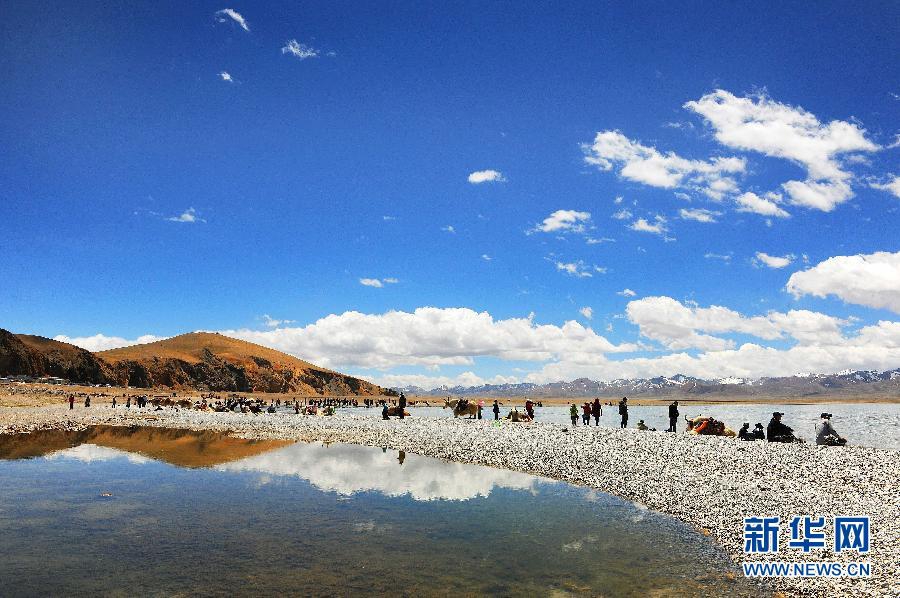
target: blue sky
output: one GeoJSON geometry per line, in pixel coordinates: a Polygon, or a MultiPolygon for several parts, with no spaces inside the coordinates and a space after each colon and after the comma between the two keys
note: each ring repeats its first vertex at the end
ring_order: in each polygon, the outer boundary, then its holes
{"type": "Polygon", "coordinates": [[[900,366],[900,211],[900,118],[900,7],[895,3],[650,4],[382,3],[151,3],[133,6],[70,2],[53,5],[3,2],[0,26],[0,223],[0,327],[67,339],[94,350],[194,330],[221,330],[385,383],[444,383],[665,375],[746,376],[900,366]]]}

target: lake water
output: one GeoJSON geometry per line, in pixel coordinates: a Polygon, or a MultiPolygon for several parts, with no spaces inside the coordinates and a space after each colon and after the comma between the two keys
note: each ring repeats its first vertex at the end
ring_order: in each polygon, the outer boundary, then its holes
{"type": "Polygon", "coordinates": [[[0,438],[0,595],[43,595],[345,595],[368,594],[399,596],[496,595],[542,596],[547,595],[661,596],[760,595],[760,589],[746,582],[708,538],[673,519],[602,493],[524,474],[359,446],[244,441],[209,432],[98,427],[82,432],[45,432],[0,438]]]}
{"type": "MultiPolygon", "coordinates": [[[[832,422],[837,431],[852,444],[895,450],[900,450],[900,404],[851,403],[833,403],[814,405],[738,404],[681,404],[679,408],[681,416],[678,426],[679,431],[685,431],[684,417],[711,416],[724,422],[737,433],[743,422],[749,422],[751,430],[757,422],[767,425],[774,410],[786,413],[782,420],[794,429],[796,435],[810,442],[815,440],[814,428],[822,411],[833,414],[832,422]]],[[[629,406],[629,425],[633,429],[642,418],[648,427],[664,431],[668,426],[668,412],[665,406],[629,406]]],[[[570,426],[569,408],[562,406],[547,406],[536,410],[536,420],[570,426]]],[[[419,417],[452,417],[451,410],[439,407],[412,407],[409,413],[419,417]]],[[[600,427],[619,428],[620,419],[616,406],[604,406],[600,427]]],[[[353,408],[338,410],[343,413],[380,417],[380,409],[353,408]]],[[[491,403],[486,402],[482,417],[492,418],[491,403]]],[[[501,406],[501,418],[510,410],[510,406],[501,406]]],[[[520,411],[525,411],[518,401],[520,411]]],[[[579,416],[578,425],[582,422],[579,416]]]]}

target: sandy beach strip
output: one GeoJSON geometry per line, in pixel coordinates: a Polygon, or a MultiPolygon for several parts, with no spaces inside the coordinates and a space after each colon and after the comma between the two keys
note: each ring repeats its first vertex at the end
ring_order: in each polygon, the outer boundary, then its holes
{"type": "Polygon", "coordinates": [[[778,578],[769,581],[788,596],[900,596],[900,452],[861,447],[826,447],[739,442],[734,439],[589,427],[568,428],[547,423],[516,424],[504,421],[439,419],[410,417],[402,421],[350,415],[315,417],[282,413],[257,416],[180,410],[142,411],[101,407],[73,410],[54,406],[29,408],[0,408],[0,433],[21,433],[43,429],[82,429],[91,425],[135,425],[225,431],[244,438],[351,443],[402,450],[430,457],[520,471],[594,488],[679,518],[715,539],[737,563],[752,560],[871,562],[873,575],[868,579],[778,578]],[[748,516],[781,516],[782,522],[781,543],[787,542],[787,522],[796,515],[871,516],[872,551],[864,556],[849,552],[782,550],[776,555],[745,555],[743,551],[743,517],[748,516]]]}

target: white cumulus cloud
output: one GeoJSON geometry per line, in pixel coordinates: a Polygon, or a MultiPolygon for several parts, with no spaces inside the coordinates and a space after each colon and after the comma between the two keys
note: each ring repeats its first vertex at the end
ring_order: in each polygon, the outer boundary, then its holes
{"type": "Polygon", "coordinates": [[[778,205],[782,200],[782,195],[772,192],[768,192],[762,197],[752,192],[746,192],[734,198],[738,206],[738,211],[743,212],[748,212],[770,217],[785,218],[789,218],[790,214],[778,205]]]}
{"type": "Polygon", "coordinates": [[[885,308],[900,314],[900,253],[878,252],[871,254],[863,254],[831,257],[806,270],[792,274],[786,286],[787,290],[797,297],[807,294],[823,298],[831,294],[846,302],[876,308],[885,308]]]}
{"type": "Polygon", "coordinates": [[[628,138],[619,131],[599,131],[592,144],[584,146],[585,161],[603,170],[610,170],[614,167],[619,167],[619,176],[650,186],[668,189],[684,188],[695,189],[716,200],[722,199],[725,194],[737,192],[737,185],[732,175],[743,173],[746,167],[745,159],[733,157],[717,157],[708,161],[686,159],[673,152],[663,153],[653,147],[647,146],[628,138]]]}
{"type": "Polygon", "coordinates": [[[679,210],[679,214],[682,219],[689,220],[693,220],[704,223],[713,223],[717,222],[716,217],[721,216],[721,212],[704,209],[687,209],[683,208],[679,210]]]}
{"type": "Polygon", "coordinates": [[[488,312],[479,312],[466,308],[421,307],[412,312],[392,311],[382,314],[365,314],[357,312],[330,315],[304,327],[288,327],[271,330],[228,330],[221,333],[283,351],[324,366],[336,368],[348,366],[386,368],[404,365],[469,365],[476,356],[490,356],[513,361],[540,361],[561,358],[581,360],[597,354],[635,350],[635,345],[616,345],[576,321],[567,321],[560,326],[537,324],[532,317],[495,320],[488,312]]]}
{"type": "Polygon", "coordinates": [[[590,224],[591,218],[591,214],[585,211],[567,210],[560,209],[555,211],[532,229],[536,232],[555,233],[581,233],[585,232],[590,224]]]}
{"type": "Polygon", "coordinates": [[[684,107],[702,116],[714,128],[716,140],[729,148],[759,152],[765,155],[789,160],[807,169],[807,178],[803,181],[790,181],[782,185],[794,204],[830,212],[836,206],[853,196],[849,183],[853,176],[839,162],[839,156],[852,152],[870,152],[878,150],[878,146],[866,137],[866,131],[854,123],[838,120],[822,124],[815,115],[801,108],[781,103],[761,94],[754,97],[738,97],[727,91],[719,89],[694,101],[687,102],[684,107]]]}
{"type": "Polygon", "coordinates": [[[639,218],[629,226],[630,229],[635,231],[644,232],[665,236],[668,230],[667,226],[667,222],[665,218],[659,215],[657,215],[652,223],[644,218],[639,218]]]}
{"type": "Polygon", "coordinates": [[[756,252],[753,263],[758,266],[763,266],[774,269],[781,269],[786,267],[794,261],[795,255],[775,256],[762,252],[756,252]]]}
{"type": "Polygon", "coordinates": [[[479,184],[491,182],[506,182],[506,178],[502,174],[502,173],[496,170],[488,169],[489,170],[475,171],[468,175],[468,182],[474,184],[479,184]]]}
{"type": "Polygon", "coordinates": [[[686,305],[672,298],[664,296],[654,296],[631,301],[625,309],[629,321],[638,326],[641,335],[656,341],[673,350],[697,348],[709,351],[717,351],[733,348],[734,344],[732,340],[712,335],[727,333],[741,333],[767,340],[781,339],[788,335],[801,343],[833,343],[842,341],[841,328],[846,321],[823,314],[802,310],[794,310],[784,313],[774,311],[762,316],[748,317],[726,307],[712,306],[705,308],[686,305]]]}
{"type": "Polygon", "coordinates": [[[590,268],[588,268],[584,262],[580,260],[576,262],[564,262],[556,261],[555,264],[557,270],[574,277],[581,278],[585,278],[592,277],[593,275],[590,268]]]}

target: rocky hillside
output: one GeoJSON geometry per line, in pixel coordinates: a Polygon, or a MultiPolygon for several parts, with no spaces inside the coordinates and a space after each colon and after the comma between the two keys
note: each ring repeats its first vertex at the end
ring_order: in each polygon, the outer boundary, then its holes
{"type": "Polygon", "coordinates": [[[69,344],[37,336],[25,335],[17,335],[0,328],[0,376],[28,376],[33,377],[50,376],[94,384],[106,383],[108,379],[109,369],[106,363],[91,352],[69,344]]]}
{"type": "Polygon", "coordinates": [[[359,379],[319,367],[275,350],[215,333],[197,332],[183,335],[152,343],[104,351],[97,354],[110,365],[112,377],[116,384],[142,387],[161,386],[172,388],[190,388],[215,391],[262,392],[331,395],[381,395],[381,388],[359,379]]]}
{"type": "Polygon", "coordinates": [[[280,352],[247,342],[212,333],[191,333],[152,343],[93,353],[72,345],[37,336],[19,335],[0,329],[0,376],[24,375],[33,377],[56,376],[75,382],[147,388],[154,387],[216,391],[292,393],[307,395],[380,395],[383,389],[366,381],[322,368],[280,352]]]}

